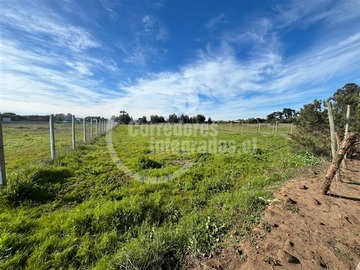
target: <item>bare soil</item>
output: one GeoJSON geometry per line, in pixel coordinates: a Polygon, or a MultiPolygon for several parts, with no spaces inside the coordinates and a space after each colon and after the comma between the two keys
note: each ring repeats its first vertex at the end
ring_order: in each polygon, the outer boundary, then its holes
{"type": "Polygon", "coordinates": [[[303,178],[287,181],[274,196],[279,200],[269,204],[262,216],[260,224],[253,229],[250,237],[243,238],[239,241],[208,258],[199,259],[192,269],[259,269],[263,270],[270,269],[353,269],[360,270],[360,160],[349,160],[349,170],[342,170],[342,182],[333,181],[331,188],[331,196],[321,195],[321,188],[327,166],[321,168],[319,173],[314,172],[303,178]]]}

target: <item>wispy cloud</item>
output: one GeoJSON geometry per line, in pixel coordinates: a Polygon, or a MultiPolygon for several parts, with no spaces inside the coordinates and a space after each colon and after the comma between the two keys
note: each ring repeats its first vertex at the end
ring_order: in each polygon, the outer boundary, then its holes
{"type": "Polygon", "coordinates": [[[153,62],[159,59],[159,55],[163,54],[165,50],[161,49],[159,42],[163,42],[170,39],[170,35],[164,25],[160,22],[158,18],[150,15],[146,15],[137,19],[137,20],[133,25],[132,35],[127,41],[119,40],[115,45],[123,52],[124,56],[123,62],[130,65],[143,68],[147,66],[150,60],[153,62]]]}
{"type": "Polygon", "coordinates": [[[44,35],[40,38],[49,38],[56,44],[62,47],[78,52],[91,48],[97,48],[101,46],[91,35],[91,34],[81,27],[74,26],[65,21],[51,10],[41,5],[36,5],[31,2],[28,2],[28,9],[24,9],[16,2],[1,2],[2,15],[0,21],[3,26],[5,25],[14,29],[24,31],[30,35],[44,35]]]}
{"type": "Polygon", "coordinates": [[[110,17],[111,18],[114,20],[118,19],[119,17],[119,16],[115,10],[116,6],[120,4],[116,1],[106,0],[99,0],[100,5],[102,6],[110,17]]]}
{"type": "MultiPolygon", "coordinates": [[[[153,114],[185,113],[190,114],[203,113],[216,119],[230,119],[262,116],[286,106],[298,107],[314,98],[330,96],[334,90],[350,80],[358,79],[357,69],[360,65],[360,35],[356,25],[360,24],[359,2],[350,0],[342,2],[320,0],[316,1],[290,1],[286,6],[275,7],[272,13],[254,19],[236,29],[217,28],[226,21],[226,15],[220,14],[202,25],[204,30],[217,29],[217,42],[209,42],[207,47],[197,48],[198,54],[179,66],[173,66],[171,70],[158,73],[143,72],[135,77],[131,75],[132,70],[145,70],[148,65],[159,60],[165,49],[162,45],[171,40],[169,32],[161,20],[154,15],[146,12],[132,18],[126,38],[118,37],[113,47],[103,43],[94,32],[65,18],[46,5],[39,2],[0,2],[1,14],[0,23],[2,39],[0,46],[1,76],[0,85],[1,89],[0,98],[2,110],[31,113],[45,113],[70,112],[81,115],[98,113],[105,116],[118,113],[120,109],[125,109],[135,117],[153,114]],[[309,27],[316,23],[319,30],[311,44],[291,55],[284,53],[283,34],[293,29],[309,27]],[[27,9],[22,8],[26,3],[27,9]]],[[[112,19],[117,20],[117,14],[112,2],[101,0],[100,4],[112,19]]]]}
{"type": "Polygon", "coordinates": [[[218,24],[225,24],[229,22],[223,18],[225,18],[225,14],[223,13],[222,13],[217,16],[212,18],[206,23],[206,27],[210,29],[214,28],[218,24]]]}
{"type": "MultiPolygon", "coordinates": [[[[276,16],[259,18],[248,25],[247,29],[242,28],[237,31],[225,32],[222,36],[221,46],[219,50],[212,50],[202,51],[195,63],[187,65],[177,72],[163,73],[157,74],[150,78],[140,80],[135,84],[123,88],[127,91],[126,100],[130,103],[136,103],[135,108],[137,115],[141,115],[140,111],[146,112],[149,104],[156,103],[160,111],[166,112],[189,113],[203,112],[225,118],[237,117],[260,116],[271,112],[270,110],[280,106],[293,106],[297,108],[305,102],[310,102],[312,98],[330,96],[334,90],[342,85],[332,86],[334,81],[343,81],[356,79],[353,75],[360,63],[360,36],[358,32],[353,32],[340,42],[334,43],[338,33],[327,33],[309,48],[289,58],[282,54],[279,30],[301,18],[300,13],[302,5],[291,6],[291,13],[300,15],[294,19],[290,19],[288,14],[282,13],[276,16]],[[245,46],[251,46],[251,56],[248,60],[236,59],[236,47],[243,46],[245,41],[245,46]]],[[[317,16],[323,5],[312,5],[306,9],[308,21],[317,21],[312,16],[317,16]]],[[[216,23],[216,17],[212,23],[216,23]]]]}

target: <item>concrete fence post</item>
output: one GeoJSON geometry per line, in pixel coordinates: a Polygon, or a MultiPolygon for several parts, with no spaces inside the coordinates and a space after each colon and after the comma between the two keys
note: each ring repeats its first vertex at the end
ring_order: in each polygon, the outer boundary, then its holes
{"type": "Polygon", "coordinates": [[[55,140],[54,123],[54,116],[52,113],[49,117],[49,121],[50,139],[50,144],[51,160],[54,160],[56,155],[55,148],[55,140]]]}
{"type": "Polygon", "coordinates": [[[72,149],[75,149],[75,115],[72,115],[72,149]]]}
{"type": "Polygon", "coordinates": [[[90,127],[91,139],[93,139],[93,119],[90,119],[90,127]]]}
{"type": "Polygon", "coordinates": [[[95,137],[99,136],[98,135],[98,131],[99,133],[98,128],[99,128],[98,125],[98,121],[100,120],[96,119],[95,120],[95,137]]]}
{"type": "Polygon", "coordinates": [[[86,143],[86,119],[84,116],[83,121],[83,142],[86,143]]]}
{"type": "Polygon", "coordinates": [[[3,138],[2,125],[2,121],[1,112],[0,114],[0,185],[6,185],[6,175],[5,162],[4,149],[3,138]]]}

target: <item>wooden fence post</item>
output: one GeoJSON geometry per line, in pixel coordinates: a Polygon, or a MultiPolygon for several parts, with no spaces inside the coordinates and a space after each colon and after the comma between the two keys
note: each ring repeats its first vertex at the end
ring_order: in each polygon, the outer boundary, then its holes
{"type": "Polygon", "coordinates": [[[244,134],[244,122],[242,120],[242,134],[244,134]]]}
{"type": "Polygon", "coordinates": [[[56,155],[55,148],[55,140],[54,123],[54,116],[52,113],[49,117],[49,121],[50,137],[50,144],[51,160],[54,160],[56,155]]]}
{"type": "Polygon", "coordinates": [[[261,124],[259,121],[258,126],[258,134],[260,134],[261,124]]]}
{"type": "MultiPolygon", "coordinates": [[[[336,137],[334,119],[333,120],[332,104],[328,101],[326,101],[327,106],[328,110],[328,115],[330,130],[331,145],[332,159],[334,161],[336,155],[337,149],[336,137]]],[[[336,173],[336,179],[337,181],[341,181],[341,178],[340,173],[338,170],[336,173]]]]}
{"type": "Polygon", "coordinates": [[[75,115],[72,115],[72,149],[75,149],[75,115]]]}
{"type": "Polygon", "coordinates": [[[7,184],[6,177],[5,161],[4,148],[3,140],[2,123],[2,117],[0,112],[0,185],[5,185],[7,184]]]}
{"type": "Polygon", "coordinates": [[[293,123],[291,123],[290,130],[290,134],[294,133],[293,132],[293,123]]]}
{"type": "Polygon", "coordinates": [[[334,176],[339,170],[340,165],[346,153],[349,149],[355,142],[356,141],[356,137],[354,133],[348,133],[344,138],[330,166],[327,171],[323,185],[322,193],[325,195],[327,194],[330,188],[331,182],[334,176]]]}
{"type": "MultiPolygon", "coordinates": [[[[350,117],[350,105],[347,105],[346,119],[345,132],[345,136],[347,135],[349,131],[350,117]]],[[[347,156],[346,153],[342,162],[342,164],[343,168],[348,169],[347,166],[346,162],[347,158],[347,156]]]]}
{"type": "Polygon", "coordinates": [[[83,142],[86,143],[86,119],[84,116],[83,121],[83,142]]]}

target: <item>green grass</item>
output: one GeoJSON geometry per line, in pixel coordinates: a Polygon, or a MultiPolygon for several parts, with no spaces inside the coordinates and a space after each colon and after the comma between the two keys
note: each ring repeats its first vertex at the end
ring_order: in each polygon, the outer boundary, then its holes
{"type": "Polygon", "coordinates": [[[244,134],[254,134],[271,135],[275,135],[275,131],[277,136],[278,135],[287,135],[294,134],[296,131],[296,126],[288,123],[279,123],[276,129],[275,124],[276,123],[272,124],[265,123],[258,125],[260,124],[250,124],[237,122],[235,123],[221,123],[217,124],[217,128],[219,131],[226,132],[230,132],[244,134]]]}
{"type": "MultiPolygon", "coordinates": [[[[50,160],[50,145],[49,124],[45,122],[43,123],[19,123],[3,124],[3,131],[6,165],[7,171],[10,172],[27,164],[39,161],[50,160]]],[[[71,124],[55,124],[55,139],[56,151],[58,156],[66,155],[70,151],[72,135],[71,130],[71,124]]],[[[75,135],[76,143],[79,144],[83,141],[83,128],[82,124],[76,124],[75,135]]],[[[87,129],[89,135],[90,133],[90,124],[87,124],[87,129]]]]}
{"type": "Polygon", "coordinates": [[[259,222],[260,213],[265,207],[263,198],[270,198],[272,188],[289,177],[292,168],[310,165],[316,160],[311,156],[292,153],[288,141],[281,137],[259,136],[228,133],[220,133],[215,137],[201,136],[200,132],[184,137],[177,135],[154,134],[153,140],[158,142],[170,139],[174,144],[188,140],[196,147],[167,153],[150,152],[152,142],[149,136],[129,136],[127,127],[121,126],[112,131],[113,144],[118,156],[126,167],[146,179],[153,177],[163,177],[178,171],[185,163],[191,163],[190,168],[177,178],[157,183],[135,180],[119,169],[110,156],[104,135],[58,159],[53,163],[29,163],[10,172],[8,176],[9,185],[0,192],[0,269],[171,269],[184,268],[194,256],[206,256],[212,251],[222,247],[230,230],[238,231],[238,237],[247,236],[251,226],[259,222]],[[216,139],[219,153],[202,153],[198,144],[216,139]],[[248,148],[256,142],[256,148],[248,148]]]}

